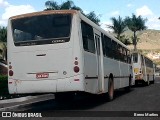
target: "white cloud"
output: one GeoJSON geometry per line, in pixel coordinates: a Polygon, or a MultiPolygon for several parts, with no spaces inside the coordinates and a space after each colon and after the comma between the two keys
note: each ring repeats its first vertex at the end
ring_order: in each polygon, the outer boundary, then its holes
{"type": "Polygon", "coordinates": [[[7,22],[4,20],[0,20],[0,26],[7,26],[7,22]]]}
{"type": "Polygon", "coordinates": [[[7,21],[9,17],[13,16],[27,13],[33,12],[37,11],[30,5],[12,5],[5,0],[0,0],[0,6],[1,6],[5,7],[4,12],[1,16],[0,19],[0,26],[6,26],[7,25],[7,21]]]}
{"type": "Polygon", "coordinates": [[[86,10],[82,11],[86,14],[89,14],[90,12],[86,10]]]}
{"type": "Polygon", "coordinates": [[[149,7],[145,5],[143,6],[142,7],[137,9],[136,11],[136,15],[139,16],[140,15],[145,18],[147,18],[146,27],[147,25],[148,29],[151,29],[160,30],[160,20],[158,18],[159,16],[154,14],[151,9],[147,8],[149,7]]]}
{"type": "Polygon", "coordinates": [[[131,4],[127,4],[127,7],[132,7],[134,5],[131,4]]]}
{"type": "Polygon", "coordinates": [[[102,21],[100,24],[102,29],[105,29],[103,30],[110,32],[108,31],[113,31],[111,29],[106,26],[108,25],[112,25],[112,22],[110,21],[102,21]]]}
{"type": "Polygon", "coordinates": [[[9,3],[5,0],[0,0],[0,7],[5,7],[9,5],[9,3]]]}
{"type": "Polygon", "coordinates": [[[119,11],[113,11],[115,12],[111,12],[111,14],[112,16],[116,16],[120,14],[119,11]]]}
{"type": "Polygon", "coordinates": [[[6,6],[5,13],[2,14],[2,20],[7,20],[9,17],[22,14],[33,12],[35,12],[35,9],[30,5],[21,5],[17,6],[11,5],[7,7],[6,6]]]}
{"type": "Polygon", "coordinates": [[[153,12],[148,8],[149,7],[145,5],[142,7],[137,9],[136,11],[136,15],[139,16],[139,15],[144,16],[153,15],[153,12]]]}
{"type": "Polygon", "coordinates": [[[147,23],[146,24],[148,27],[148,29],[153,29],[160,30],[160,19],[159,21],[158,16],[151,16],[150,18],[149,16],[147,23]]]}

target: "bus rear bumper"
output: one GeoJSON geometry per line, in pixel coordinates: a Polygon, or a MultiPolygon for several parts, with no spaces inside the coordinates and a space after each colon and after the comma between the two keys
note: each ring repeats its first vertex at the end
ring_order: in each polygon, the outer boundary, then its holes
{"type": "Polygon", "coordinates": [[[8,85],[9,93],[12,94],[19,94],[42,93],[51,93],[62,92],[79,91],[84,91],[84,78],[82,73],[81,75],[79,75],[72,77],[62,79],[52,80],[21,80],[9,79],[8,81],[8,85]]]}

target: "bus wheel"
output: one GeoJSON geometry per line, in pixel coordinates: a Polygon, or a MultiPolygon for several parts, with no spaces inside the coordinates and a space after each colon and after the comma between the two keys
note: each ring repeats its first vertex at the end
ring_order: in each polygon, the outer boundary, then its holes
{"type": "Polygon", "coordinates": [[[109,101],[112,101],[114,97],[114,82],[113,77],[109,77],[108,84],[108,95],[109,101]]]}

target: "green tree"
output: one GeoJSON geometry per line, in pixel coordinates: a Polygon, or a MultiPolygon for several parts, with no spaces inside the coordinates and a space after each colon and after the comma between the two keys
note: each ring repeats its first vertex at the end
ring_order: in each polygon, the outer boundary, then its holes
{"type": "Polygon", "coordinates": [[[46,9],[44,10],[59,10],[60,8],[60,7],[57,2],[53,1],[46,1],[45,3],[46,9]]]}
{"type": "Polygon", "coordinates": [[[80,10],[82,13],[82,9],[79,7],[75,5],[74,6],[74,2],[69,0],[65,2],[63,2],[63,3],[59,5],[57,2],[53,1],[46,1],[45,3],[46,9],[44,10],[70,10],[71,9],[76,10],[80,10]]]}
{"type": "Polygon", "coordinates": [[[130,45],[131,43],[131,42],[128,37],[124,36],[126,35],[121,35],[119,39],[120,41],[126,45],[130,45]]]}
{"type": "Polygon", "coordinates": [[[98,25],[99,25],[100,21],[99,16],[96,15],[94,11],[90,12],[89,14],[85,15],[85,16],[98,25]]]}
{"type": "MultiPolygon", "coordinates": [[[[118,18],[112,17],[111,20],[112,21],[112,25],[109,25],[107,26],[113,30],[115,34],[117,34],[116,38],[119,40],[121,40],[121,35],[125,30],[126,26],[124,20],[119,16],[118,18]]],[[[124,39],[124,36],[123,37],[124,39]]],[[[123,42],[123,41],[122,40],[122,42],[123,42]]]]}
{"type": "Polygon", "coordinates": [[[93,11],[86,15],[84,14],[82,9],[74,4],[74,2],[70,0],[66,0],[68,1],[61,3],[63,4],[58,4],[57,2],[53,1],[46,1],[45,3],[46,9],[44,10],[72,10],[70,9],[74,10],[78,10],[87,17],[91,20],[98,25],[99,25],[100,20],[99,17],[100,16],[98,16],[93,12],[95,11],[93,11]]]}
{"type": "Polygon", "coordinates": [[[136,32],[138,31],[147,29],[147,26],[146,28],[145,24],[147,20],[148,19],[144,19],[140,16],[136,17],[136,15],[134,14],[132,14],[132,17],[126,17],[125,19],[125,23],[130,30],[133,31],[133,42],[135,52],[137,49],[136,45],[137,47],[137,39],[136,32]]]}
{"type": "Polygon", "coordinates": [[[5,27],[0,27],[0,41],[3,42],[7,42],[7,28],[5,27]]]}

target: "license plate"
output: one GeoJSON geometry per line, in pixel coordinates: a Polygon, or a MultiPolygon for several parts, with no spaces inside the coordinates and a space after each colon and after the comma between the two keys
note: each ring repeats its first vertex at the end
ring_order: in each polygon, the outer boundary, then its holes
{"type": "Polygon", "coordinates": [[[48,78],[49,77],[49,73],[37,73],[36,76],[37,79],[42,78],[48,78]]]}

